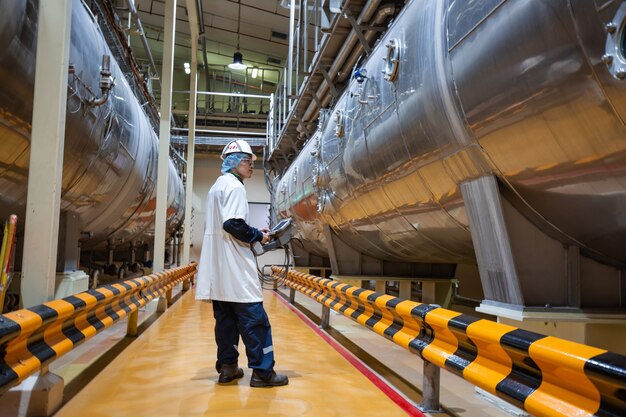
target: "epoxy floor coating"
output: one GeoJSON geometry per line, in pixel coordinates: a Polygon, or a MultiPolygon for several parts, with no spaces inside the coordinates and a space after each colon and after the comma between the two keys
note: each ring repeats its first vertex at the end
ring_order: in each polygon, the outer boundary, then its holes
{"type": "Polygon", "coordinates": [[[55,415],[55,417],[73,417],[87,415],[94,417],[153,416],[306,416],[310,417],[355,416],[406,416],[413,413],[402,409],[311,328],[278,297],[270,292],[265,292],[265,306],[272,324],[277,371],[289,375],[289,386],[272,388],[249,388],[251,370],[247,368],[244,347],[240,342],[240,365],[245,369],[245,377],[233,385],[220,385],[216,383],[218,375],[214,368],[216,353],[213,331],[214,320],[210,303],[195,301],[190,290],[55,415]]]}

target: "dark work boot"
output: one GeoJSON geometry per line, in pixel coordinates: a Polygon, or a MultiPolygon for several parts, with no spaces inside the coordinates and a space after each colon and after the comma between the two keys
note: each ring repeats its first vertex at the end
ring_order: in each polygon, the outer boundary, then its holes
{"type": "Polygon", "coordinates": [[[278,374],[275,372],[273,370],[268,378],[262,378],[260,374],[255,370],[252,375],[250,382],[250,387],[268,387],[283,386],[288,384],[288,377],[285,375],[278,374]]]}
{"type": "Polygon", "coordinates": [[[238,368],[237,364],[223,364],[220,368],[220,374],[218,379],[218,383],[228,383],[232,381],[244,377],[244,372],[242,368],[238,368]]]}

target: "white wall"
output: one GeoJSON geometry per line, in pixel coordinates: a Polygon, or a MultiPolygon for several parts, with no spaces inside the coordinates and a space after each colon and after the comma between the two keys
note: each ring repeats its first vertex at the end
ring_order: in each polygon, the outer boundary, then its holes
{"type": "MultiPolygon", "coordinates": [[[[204,228],[205,206],[206,195],[213,184],[221,174],[221,160],[219,156],[205,155],[197,155],[195,159],[194,170],[193,199],[192,203],[191,236],[192,246],[190,252],[190,259],[194,261],[198,262],[200,258],[204,228]]],[[[251,179],[245,180],[244,186],[246,190],[249,203],[270,203],[270,197],[264,181],[262,168],[257,160],[255,164],[255,170],[251,179]]],[[[284,261],[284,253],[281,249],[277,251],[270,252],[259,257],[258,263],[261,268],[264,265],[274,264],[281,265],[284,261]]]]}

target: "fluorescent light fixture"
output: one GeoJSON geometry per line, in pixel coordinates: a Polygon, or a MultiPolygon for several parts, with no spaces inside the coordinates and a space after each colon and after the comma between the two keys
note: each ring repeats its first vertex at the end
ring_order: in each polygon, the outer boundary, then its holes
{"type": "Polygon", "coordinates": [[[185,62],[184,65],[184,70],[186,74],[190,74],[191,70],[190,69],[190,64],[187,62],[185,62]]]}
{"type": "Polygon", "coordinates": [[[243,58],[242,54],[238,51],[236,51],[233,56],[233,62],[228,65],[229,68],[236,70],[245,70],[247,67],[247,65],[243,63],[243,58]]]}
{"type": "Polygon", "coordinates": [[[257,67],[253,67],[252,70],[251,76],[253,79],[257,78],[258,73],[258,69],[257,67]]]}

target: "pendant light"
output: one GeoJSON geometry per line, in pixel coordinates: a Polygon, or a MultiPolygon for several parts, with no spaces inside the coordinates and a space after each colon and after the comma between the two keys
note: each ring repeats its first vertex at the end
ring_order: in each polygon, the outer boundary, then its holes
{"type": "Polygon", "coordinates": [[[236,70],[243,70],[247,68],[247,65],[243,63],[243,56],[239,50],[240,26],[240,8],[241,10],[240,0],[238,0],[238,14],[237,37],[237,47],[236,51],[233,56],[233,62],[228,65],[229,68],[236,70]]]}

